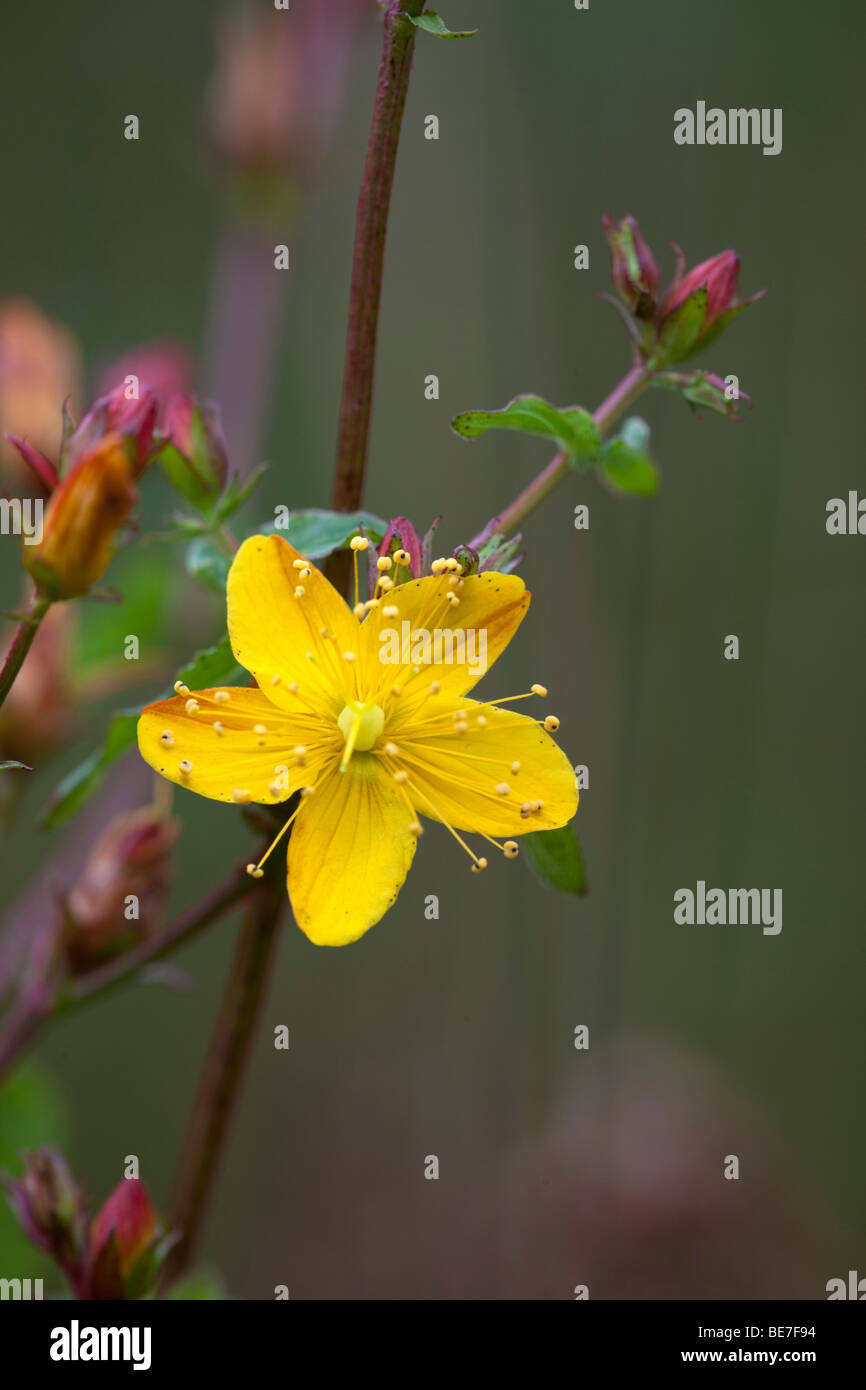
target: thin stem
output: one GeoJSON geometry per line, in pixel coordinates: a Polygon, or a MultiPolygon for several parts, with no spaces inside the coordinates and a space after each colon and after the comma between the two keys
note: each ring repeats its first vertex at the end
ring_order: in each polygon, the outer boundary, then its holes
{"type": "Polygon", "coordinates": [[[179,1164],[171,1210],[171,1227],[181,1235],[167,1260],[163,1281],[172,1282],[187,1268],[198,1243],[252,1045],[277,946],[279,923],[286,897],[283,868],[273,859],[267,869],[261,891],[251,903],[238,937],[234,958],[208,1049],[192,1117],[179,1164]]]}
{"type": "MultiPolygon", "coordinates": [[[[550,462],[502,513],[492,519],[478,535],[468,544],[477,550],[495,535],[507,536],[516,530],[535,509],[571,471],[569,455],[561,451],[550,462]]],[[[640,393],[646,384],[648,375],[646,367],[641,363],[632,368],[596,410],[593,417],[600,432],[604,432],[628,407],[640,393]]]]}
{"type": "Polygon", "coordinates": [[[357,207],[345,364],[332,505],[336,511],[353,511],[361,505],[367,454],[373,389],[376,343],[388,215],[401,125],[407,94],[416,30],[404,15],[418,16],[424,8],[424,0],[403,0],[402,15],[395,4],[390,4],[384,22],[383,45],[364,170],[357,207]]]}
{"type": "Polygon", "coordinates": [[[54,1018],[73,1012],[110,991],[143,966],[172,952],[191,940],[238,901],[254,891],[255,886],[242,863],[210,894],[183,914],[162,932],[146,940],[116,959],[65,983],[48,975],[21,996],[5,1016],[0,1034],[0,1079],[4,1076],[30,1044],[41,1028],[54,1018]]]}
{"type": "Polygon", "coordinates": [[[4,702],[19,672],[41,623],[50,606],[50,599],[36,596],[30,609],[21,621],[0,672],[0,706],[4,702]]]}

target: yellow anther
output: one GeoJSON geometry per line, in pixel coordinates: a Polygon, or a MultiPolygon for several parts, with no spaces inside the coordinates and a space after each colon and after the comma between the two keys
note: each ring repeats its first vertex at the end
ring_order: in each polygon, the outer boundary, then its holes
{"type": "Polygon", "coordinates": [[[384,752],[391,757],[396,757],[399,753],[399,749],[397,745],[392,742],[385,743],[384,752]]]}
{"type": "Polygon", "coordinates": [[[486,858],[481,857],[472,864],[472,872],[477,873],[481,872],[488,867],[488,862],[486,858]]]}
{"type": "Polygon", "coordinates": [[[294,694],[298,694],[298,683],[293,681],[289,684],[288,688],[290,693],[294,694]]]}
{"type": "Polygon", "coordinates": [[[301,558],[296,558],[292,563],[294,568],[299,569],[308,568],[308,560],[301,558]]]}
{"type": "Polygon", "coordinates": [[[522,818],[527,818],[530,814],[532,810],[532,805],[528,802],[524,802],[520,808],[520,814],[522,818]]]}
{"type": "Polygon", "coordinates": [[[501,796],[506,796],[510,794],[510,784],[503,782],[498,784],[497,784],[495,789],[497,794],[501,796]]]}
{"type": "Polygon", "coordinates": [[[186,701],[185,706],[186,713],[191,716],[193,716],[199,711],[200,707],[199,702],[193,698],[191,698],[186,701]]]}
{"type": "Polygon", "coordinates": [[[458,606],[460,604],[460,600],[455,593],[451,592],[446,594],[446,600],[454,606],[458,606]]]}
{"type": "Polygon", "coordinates": [[[309,567],[305,566],[305,567],[299,570],[299,578],[304,579],[311,577],[312,571],[309,567]]]}
{"type": "Polygon", "coordinates": [[[161,742],[166,746],[170,747],[174,745],[174,736],[170,730],[164,730],[160,737],[161,742]]]}
{"type": "Polygon", "coordinates": [[[435,575],[443,573],[448,567],[448,561],[443,557],[434,560],[431,565],[431,572],[435,575]]]}
{"type": "Polygon", "coordinates": [[[380,556],[377,561],[377,568],[380,573],[383,573],[392,570],[393,562],[391,558],[387,556],[380,556]]]}
{"type": "Polygon", "coordinates": [[[270,679],[270,685],[275,687],[279,685],[281,681],[281,676],[279,673],[275,673],[270,679]]]}
{"type": "Polygon", "coordinates": [[[298,745],[293,748],[293,756],[297,765],[304,766],[306,757],[308,751],[306,746],[298,745]]]}
{"type": "Polygon", "coordinates": [[[382,575],[378,581],[378,586],[383,592],[387,592],[394,587],[394,581],[386,575],[382,575]]]}
{"type": "Polygon", "coordinates": [[[554,715],[547,715],[544,720],[544,726],[545,730],[552,733],[558,731],[560,724],[560,720],[554,715]]]}
{"type": "Polygon", "coordinates": [[[393,555],[394,563],[399,567],[407,567],[411,562],[411,558],[408,552],[404,549],[398,549],[393,555]]]}
{"type": "Polygon", "coordinates": [[[258,724],[254,726],[253,732],[258,735],[262,735],[267,733],[267,728],[262,724],[258,724]]]}
{"type": "Polygon", "coordinates": [[[370,598],[363,606],[366,611],[371,611],[381,606],[381,600],[377,598],[370,598]]]}
{"type": "Polygon", "coordinates": [[[223,725],[221,721],[215,721],[213,725],[214,730],[218,736],[223,736],[225,731],[223,725]]]}
{"type": "Polygon", "coordinates": [[[238,804],[244,804],[248,803],[252,800],[251,791],[244,789],[233,789],[232,794],[232,801],[238,804]]]}
{"type": "Polygon", "coordinates": [[[354,551],[362,552],[367,550],[369,546],[369,542],[367,538],[358,536],[352,538],[350,544],[350,548],[354,551]]]}
{"type": "Polygon", "coordinates": [[[246,866],[246,871],[248,875],[255,879],[263,878],[264,870],[252,863],[246,866]]]}
{"type": "Polygon", "coordinates": [[[303,597],[305,593],[305,588],[301,585],[297,585],[294,591],[294,595],[296,599],[303,597]]]}
{"type": "Polygon", "coordinates": [[[193,769],[193,765],[191,761],[185,759],[179,762],[178,768],[181,775],[186,776],[190,774],[193,769]]]}
{"type": "Polygon", "coordinates": [[[511,765],[511,772],[515,775],[519,773],[521,765],[519,761],[514,761],[511,765]]]}
{"type": "Polygon", "coordinates": [[[354,616],[359,619],[364,616],[365,610],[365,603],[359,602],[354,606],[353,611],[354,616]]]}
{"type": "Polygon", "coordinates": [[[285,789],[281,783],[274,781],[269,784],[268,791],[270,795],[276,798],[280,798],[282,795],[285,789]]]}
{"type": "Polygon", "coordinates": [[[455,721],[454,732],[460,735],[465,734],[468,730],[468,723],[464,720],[455,721]]]}
{"type": "Polygon", "coordinates": [[[434,695],[440,693],[441,689],[441,685],[439,681],[433,681],[430,685],[430,693],[434,695]]]}
{"type": "Polygon", "coordinates": [[[394,618],[399,616],[400,609],[395,605],[388,605],[382,608],[383,617],[394,618]]]}
{"type": "Polygon", "coordinates": [[[326,627],[321,627],[319,630],[320,635],[327,640],[331,635],[326,627]]]}
{"type": "Polygon", "coordinates": [[[517,842],[510,840],[504,843],[503,850],[506,858],[512,859],[518,856],[519,850],[517,842]]]}
{"type": "Polygon", "coordinates": [[[546,699],[548,692],[547,688],[539,684],[533,684],[531,687],[531,693],[546,699]]]}
{"type": "Polygon", "coordinates": [[[479,715],[476,720],[478,727],[482,729],[486,727],[488,722],[485,716],[479,715]]]}
{"type": "Polygon", "coordinates": [[[228,692],[223,690],[219,690],[214,692],[213,698],[215,702],[222,704],[229,702],[230,697],[228,692]]]}
{"type": "Polygon", "coordinates": [[[347,651],[342,654],[343,658],[346,662],[351,663],[356,660],[356,653],[351,651],[347,651]]]}
{"type": "Polygon", "coordinates": [[[176,694],[183,696],[188,696],[190,693],[189,687],[181,680],[177,680],[174,684],[174,690],[176,694]]]}
{"type": "Polygon", "coordinates": [[[399,784],[404,784],[408,779],[408,773],[404,770],[401,769],[394,773],[394,781],[399,784]]]}
{"type": "Polygon", "coordinates": [[[452,572],[462,571],[461,563],[454,557],[449,557],[446,562],[446,568],[452,572]]]}
{"type": "Polygon", "coordinates": [[[301,796],[304,798],[308,797],[313,794],[314,790],[315,790],[313,786],[306,786],[301,789],[301,796]]]}
{"type": "Polygon", "coordinates": [[[408,827],[409,833],[415,838],[420,837],[423,833],[423,827],[419,821],[415,820],[410,823],[408,827]]]}

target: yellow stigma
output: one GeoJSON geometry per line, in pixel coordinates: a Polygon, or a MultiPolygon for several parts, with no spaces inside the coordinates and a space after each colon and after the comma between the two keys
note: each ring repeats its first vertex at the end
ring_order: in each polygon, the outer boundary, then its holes
{"type": "Polygon", "coordinates": [[[345,771],[353,752],[358,751],[369,751],[374,745],[382,731],[385,721],[384,711],[376,704],[353,701],[344,707],[338,719],[338,726],[345,740],[343,756],[340,766],[340,771],[345,771]]]}

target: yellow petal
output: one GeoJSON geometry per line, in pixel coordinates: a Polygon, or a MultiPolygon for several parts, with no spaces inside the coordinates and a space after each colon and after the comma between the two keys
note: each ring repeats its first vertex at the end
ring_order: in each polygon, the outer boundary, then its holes
{"type": "Polygon", "coordinates": [[[337,717],[349,698],[356,698],[356,668],[343,660],[343,653],[355,651],[359,641],[358,623],[339,594],[313,565],[305,578],[293,562],[304,558],[281,537],[254,535],[241,545],[229,571],[227,590],[228,628],[236,660],[254,675],[259,686],[272,702],[293,713],[309,707],[337,717]],[[288,688],[297,682],[297,696],[288,688]]]}
{"type": "Polygon", "coordinates": [[[327,773],[311,796],[304,801],[290,839],[288,854],[288,891],[298,925],[315,944],[338,946],[355,940],[381,919],[395,900],[411,864],[417,842],[407,829],[414,817],[409,806],[373,758],[362,754],[353,758],[348,771],[327,773]]]}
{"type": "Polygon", "coordinates": [[[447,822],[456,829],[512,836],[565,825],[576,812],[578,799],[574,771],[566,755],[537,722],[512,711],[464,699],[443,704],[430,699],[425,709],[431,711],[426,721],[421,717],[392,734],[399,751],[399,765],[410,773],[406,788],[417,809],[426,816],[447,822]],[[462,710],[469,727],[464,734],[455,733],[453,714],[462,710]],[[542,809],[522,817],[521,806],[541,800],[542,809]],[[513,763],[519,763],[519,772],[512,772],[513,763]],[[488,722],[479,727],[478,715],[488,722]],[[432,713],[442,707],[441,718],[432,713]]]}
{"type": "Polygon", "coordinates": [[[234,794],[249,792],[249,801],[273,805],[287,799],[292,792],[312,783],[323,766],[339,756],[343,740],[317,722],[290,717],[270,703],[258,689],[230,687],[222,691],[212,689],[157,702],[143,709],[138,726],[139,747],[143,758],[162,776],[203,796],[226,802],[244,800],[234,794]],[[186,702],[195,701],[199,708],[190,714],[186,702]],[[307,750],[303,755],[293,752],[301,746],[307,750]],[[228,700],[213,698],[227,693],[228,700]]]}
{"type": "Polygon", "coordinates": [[[530,595],[520,577],[492,572],[466,578],[460,587],[452,586],[449,575],[428,577],[399,585],[387,593],[379,607],[362,623],[363,677],[372,690],[387,690],[395,683],[403,686],[403,699],[409,709],[426,694],[431,680],[439,681],[444,695],[460,695],[473,688],[509,643],[529,606],[530,595]],[[420,660],[413,657],[408,666],[384,660],[396,648],[387,633],[395,632],[402,658],[404,631],[409,652],[420,652],[420,660]],[[431,659],[424,661],[422,633],[428,633],[431,659]],[[384,607],[396,607],[400,614],[385,616],[384,607]],[[412,676],[411,665],[421,665],[420,674],[412,676]],[[446,596],[450,593],[460,600],[455,606],[446,596]],[[436,630],[441,634],[437,651],[436,630]]]}

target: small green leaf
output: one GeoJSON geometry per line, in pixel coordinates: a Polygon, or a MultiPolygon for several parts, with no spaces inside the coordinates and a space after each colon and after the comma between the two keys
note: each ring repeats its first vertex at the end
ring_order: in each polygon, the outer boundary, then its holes
{"type": "Polygon", "coordinates": [[[702,337],[707,308],[707,291],[705,286],[694,291],[663,323],[659,335],[659,341],[649,364],[653,368],[666,366],[680,361],[695,352],[702,337]]]}
{"type": "MultiPolygon", "coordinates": [[[[78,811],[98,787],[117,758],[135,744],[140,708],[119,710],[111,716],[102,746],[94,751],[61,781],[51,800],[43,823],[50,828],[60,825],[78,811]]],[[[248,684],[248,674],[236,662],[226,635],[217,645],[196,654],[177,676],[192,689],[210,688],[216,685],[248,684]]],[[[170,688],[155,698],[169,699],[174,692],[170,688]]]]}
{"type": "Polygon", "coordinates": [[[552,439],[573,457],[592,461],[597,457],[600,438],[598,428],[591,414],[580,407],[556,408],[542,398],[532,394],[524,394],[516,397],[501,410],[485,412],[477,411],[461,413],[452,420],[451,427],[464,438],[475,438],[493,429],[511,430],[552,439]]]}
{"type": "Polygon", "coordinates": [[[10,760],[6,761],[0,762],[0,771],[5,771],[14,769],[18,769],[31,771],[34,769],[18,761],[10,760]]]}
{"type": "Polygon", "coordinates": [[[220,521],[224,521],[240,509],[249,497],[270,467],[268,463],[261,463],[253,469],[244,483],[234,478],[230,479],[215,508],[215,515],[220,521]]]}
{"type": "Polygon", "coordinates": [[[231,559],[213,535],[204,535],[194,538],[186,550],[186,565],[187,573],[206,586],[222,594],[225,593],[228,571],[231,559]]]}
{"type": "Polygon", "coordinates": [[[620,490],[633,495],[651,496],[658,491],[660,484],[658,471],[648,449],[650,433],[649,426],[638,416],[625,421],[619,436],[605,445],[602,451],[601,470],[610,482],[620,490]]]}
{"type": "Polygon", "coordinates": [[[478,28],[468,31],[452,31],[448,29],[439,15],[433,12],[427,12],[417,17],[406,14],[402,17],[409,19],[413,25],[437,37],[448,39],[457,39],[471,37],[479,32],[478,28]]]}
{"type": "Polygon", "coordinates": [[[373,542],[378,544],[386,532],[388,523],[381,518],[369,512],[339,513],[327,510],[308,509],[290,512],[288,528],[278,528],[273,522],[259,528],[259,534],[281,534],[303,556],[310,559],[319,559],[347,546],[352,538],[360,533],[360,527],[373,542]]]}
{"type": "Polygon", "coordinates": [[[520,843],[533,870],[545,884],[559,891],[580,895],[586,894],[588,887],[582,855],[573,824],[556,829],[534,832],[521,837],[520,843]]]}

